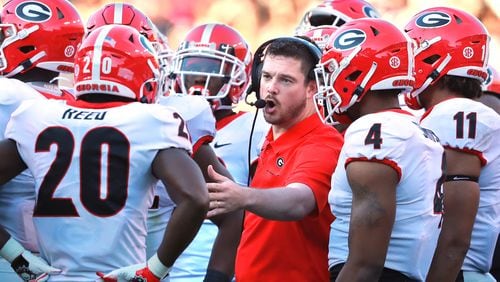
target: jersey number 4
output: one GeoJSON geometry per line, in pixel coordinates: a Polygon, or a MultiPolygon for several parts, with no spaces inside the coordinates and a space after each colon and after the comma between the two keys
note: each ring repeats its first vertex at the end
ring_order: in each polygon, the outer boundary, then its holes
{"type": "Polygon", "coordinates": [[[381,141],[383,141],[381,137],[381,123],[377,123],[373,124],[368,133],[365,139],[365,145],[373,144],[375,150],[376,149],[380,149],[383,142],[381,141]]]}
{"type": "MultiPolygon", "coordinates": [[[[130,142],[120,131],[112,127],[99,127],[89,131],[82,140],[79,150],[79,178],[74,181],[80,184],[73,189],[79,189],[81,202],[85,209],[94,215],[104,217],[111,216],[117,213],[125,206],[128,192],[129,162],[130,142]],[[106,182],[107,192],[105,197],[101,197],[101,178],[106,182]],[[101,161],[105,157],[107,177],[101,177],[102,167],[101,161]]],[[[52,145],[58,146],[56,156],[44,178],[40,186],[33,216],[58,216],[75,217],[79,216],[72,199],[55,197],[56,189],[66,174],[71,164],[75,146],[73,135],[69,129],[62,127],[48,127],[37,137],[35,152],[49,152],[52,145]]]]}

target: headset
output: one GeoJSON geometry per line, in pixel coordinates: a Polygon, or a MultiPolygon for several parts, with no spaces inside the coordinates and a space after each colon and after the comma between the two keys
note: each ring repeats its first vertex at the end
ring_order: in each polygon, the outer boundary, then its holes
{"type": "Polygon", "coordinates": [[[276,41],[287,41],[301,44],[301,45],[305,46],[316,62],[320,61],[322,55],[322,51],[318,45],[311,41],[307,38],[302,36],[297,36],[291,37],[280,37],[269,40],[265,42],[260,46],[259,46],[255,52],[252,64],[251,73],[251,85],[248,87],[245,99],[246,103],[259,109],[265,107],[266,103],[260,96],[260,80],[263,63],[267,48],[270,44],[276,41]],[[246,101],[248,94],[253,93],[251,92],[255,92],[256,100],[254,103],[246,101]]]}

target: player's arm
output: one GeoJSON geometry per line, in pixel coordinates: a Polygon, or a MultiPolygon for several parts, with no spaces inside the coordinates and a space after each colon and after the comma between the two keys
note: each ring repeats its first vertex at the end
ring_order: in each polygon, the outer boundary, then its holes
{"type": "Polygon", "coordinates": [[[168,266],[172,266],[177,258],[189,244],[195,236],[199,229],[206,215],[208,207],[208,194],[202,173],[197,165],[185,150],[172,148],[159,151],[153,163],[153,174],[161,180],[167,188],[167,192],[176,205],[176,210],[172,215],[168,223],[163,240],[158,249],[158,256],[163,263],[168,266]]]}
{"type": "MultiPolygon", "coordinates": [[[[241,236],[243,217],[243,210],[235,210],[235,211],[210,218],[218,228],[218,233],[213,246],[211,255],[208,266],[207,274],[205,278],[205,282],[214,281],[229,281],[234,275],[234,267],[237,249],[241,236]]],[[[208,177],[208,166],[211,165],[220,174],[232,179],[231,175],[224,165],[220,162],[211,146],[207,144],[202,144],[193,156],[193,158],[199,166],[203,173],[207,182],[213,181],[208,177]]]]}
{"type": "Polygon", "coordinates": [[[19,174],[27,168],[26,164],[24,162],[21,158],[17,149],[16,142],[10,139],[7,139],[0,141],[0,185],[4,184],[19,174]]]}
{"type": "Polygon", "coordinates": [[[338,276],[337,281],[364,281],[377,280],[383,269],[395,217],[396,205],[396,188],[399,181],[397,172],[391,167],[382,163],[365,161],[354,161],[347,165],[346,171],[353,198],[348,240],[349,244],[349,254],[346,262],[338,276]]]}
{"type": "Polygon", "coordinates": [[[175,261],[193,239],[198,231],[205,217],[208,207],[208,195],[202,173],[194,161],[185,150],[177,148],[170,148],[159,151],[154,160],[152,166],[152,171],[154,175],[162,181],[165,186],[170,197],[177,206],[168,223],[161,243],[156,253],[144,263],[123,267],[106,274],[98,272],[97,275],[102,279],[98,281],[131,281],[140,277],[148,281],[159,281],[167,275],[175,261]]]}
{"type": "Polygon", "coordinates": [[[475,155],[454,150],[446,149],[446,170],[447,178],[443,187],[445,212],[443,218],[443,223],[436,249],[428,275],[427,281],[455,281],[469,247],[473,226],[478,208],[480,190],[477,182],[481,169],[481,164],[479,158],[475,155]]]}

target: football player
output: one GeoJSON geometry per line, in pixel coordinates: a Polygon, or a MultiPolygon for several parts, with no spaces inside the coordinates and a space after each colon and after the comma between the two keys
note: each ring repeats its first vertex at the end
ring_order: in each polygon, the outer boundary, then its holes
{"type": "MultiPolygon", "coordinates": [[[[483,90],[482,95],[478,98],[478,102],[479,101],[495,110],[496,112],[500,114],[500,75],[496,69],[492,65],[488,65],[488,77],[483,86],[483,90]]],[[[500,280],[500,235],[497,240],[492,262],[492,266],[490,272],[497,281],[500,280]]]]}
{"type": "MultiPolygon", "coordinates": [[[[212,165],[216,171],[230,177],[230,175],[216,156],[209,144],[215,134],[215,120],[206,100],[202,97],[171,95],[168,83],[168,75],[172,56],[172,52],[165,37],[145,14],[131,4],[113,3],[104,6],[92,14],[87,23],[87,29],[90,35],[94,29],[104,25],[117,24],[130,26],[136,29],[148,39],[154,46],[159,58],[161,78],[160,92],[162,93],[157,103],[175,108],[177,112],[182,116],[186,126],[189,131],[193,148],[193,157],[206,177],[208,165],[212,165]]],[[[241,223],[241,214],[234,213],[215,220],[220,230],[216,249],[213,253],[213,258],[207,270],[208,260],[200,262],[191,262],[189,266],[194,265],[200,269],[201,280],[205,275],[207,280],[226,272],[228,276],[232,276],[233,267],[231,261],[226,258],[231,254],[231,250],[236,248],[239,236],[232,235],[241,231],[238,227],[241,223]]],[[[155,196],[153,204],[148,214],[147,257],[155,254],[162,240],[165,229],[176,204],[170,199],[163,184],[159,182],[155,188],[155,196]]],[[[178,264],[175,265],[168,279],[175,279],[178,264]]],[[[211,250],[211,245],[207,245],[209,257],[211,250]]],[[[217,235],[217,227],[213,232],[217,235]]]]}
{"type": "MultiPolygon", "coordinates": [[[[192,147],[182,117],[174,111],[161,105],[151,105],[157,98],[159,67],[154,49],[147,39],[133,28],[121,25],[109,25],[97,29],[85,38],[76,53],[75,86],[76,101],[65,103],[49,100],[42,102],[27,101],[13,114],[6,130],[6,139],[1,145],[1,155],[10,157],[10,166],[1,166],[2,183],[28,167],[35,177],[37,198],[34,221],[39,237],[41,256],[53,266],[63,271],[59,274],[51,276],[49,281],[95,280],[97,271],[104,281],[136,280],[157,281],[167,275],[174,261],[196,234],[208,209],[208,197],[202,173],[189,155],[192,147]],[[153,187],[159,178],[163,181],[177,206],[167,227],[162,243],[155,254],[146,261],[146,219],[148,207],[152,204],[153,187]]],[[[7,239],[1,236],[1,243],[7,239]]]]}
{"type": "Polygon", "coordinates": [[[305,12],[299,24],[295,30],[295,35],[303,35],[311,29],[315,27],[324,26],[332,26],[338,28],[352,19],[363,18],[380,18],[380,13],[375,8],[375,7],[365,0],[324,0],[324,1],[305,12]]]}
{"type": "MultiPolygon", "coordinates": [[[[57,82],[59,75],[73,73],[73,59],[84,32],[84,28],[80,16],[75,8],[70,2],[61,0],[22,1],[15,0],[6,2],[2,8],[0,28],[1,35],[0,46],[0,86],[1,90],[0,95],[0,131],[3,139],[6,125],[12,113],[23,100],[48,98],[55,99],[74,99],[70,91],[59,86],[57,82]],[[51,40],[57,40],[57,45],[51,40]]],[[[15,245],[13,239],[20,243],[13,255],[9,255],[6,260],[0,260],[0,280],[7,281],[18,281],[19,279],[11,267],[25,279],[33,279],[41,274],[39,270],[28,274],[27,263],[32,264],[29,258],[25,258],[29,261],[17,259],[14,263],[13,258],[22,252],[22,247],[35,254],[39,252],[36,235],[32,219],[35,200],[34,179],[27,170],[10,181],[2,185],[0,193],[0,225],[5,228],[12,237],[11,246],[15,245]]],[[[44,274],[40,279],[47,279],[44,274]]]]}
{"type": "Polygon", "coordinates": [[[478,102],[479,101],[495,110],[496,112],[500,114],[500,75],[496,69],[490,65],[488,67],[488,77],[482,86],[483,90],[482,95],[478,98],[478,102]]]}
{"type": "Polygon", "coordinates": [[[464,11],[446,7],[436,7],[423,10],[412,17],[405,27],[406,34],[415,41],[415,89],[405,97],[408,106],[417,109],[422,108],[426,110],[420,121],[421,126],[432,130],[439,138],[446,151],[446,178],[444,184],[444,220],[437,247],[429,273],[428,281],[495,281],[488,272],[491,266],[493,252],[500,228],[500,166],[500,117],[494,110],[475,100],[482,94],[481,85],[488,76],[487,69],[489,46],[489,35],[483,24],[474,16],[464,11]]]}
{"type": "MultiPolygon", "coordinates": [[[[222,161],[235,181],[242,185],[246,185],[248,181],[252,162],[257,158],[263,138],[269,127],[260,113],[256,116],[253,112],[238,111],[234,109],[245,93],[250,82],[250,74],[252,55],[247,42],[238,31],[227,25],[219,23],[209,23],[196,26],[189,31],[174,54],[172,60],[172,90],[175,94],[201,96],[209,102],[216,121],[216,134],[211,144],[216,154],[222,161]]],[[[204,266],[213,262],[214,258],[209,255],[218,252],[222,238],[218,236],[216,226],[209,220],[205,220],[201,229],[194,241],[177,261],[171,274],[171,281],[182,281],[196,278],[200,279],[204,266]]],[[[230,270],[225,271],[227,281],[231,279],[234,272],[234,261],[239,238],[239,233],[231,248],[225,247],[226,253],[225,261],[230,265],[230,270]]]]}
{"type": "Polygon", "coordinates": [[[316,70],[319,92],[315,97],[318,114],[327,121],[333,119],[349,125],[344,136],[345,140],[336,169],[331,179],[331,189],[328,198],[332,212],[336,218],[331,226],[329,245],[329,267],[331,281],[424,281],[429,267],[438,236],[442,209],[441,180],[443,172],[441,168],[444,150],[431,132],[419,127],[415,116],[399,107],[398,95],[402,92],[409,91],[414,83],[412,45],[406,36],[394,25],[384,20],[364,18],[351,20],[339,28],[332,36],[316,70]],[[325,107],[328,114],[324,115],[325,107]]]}

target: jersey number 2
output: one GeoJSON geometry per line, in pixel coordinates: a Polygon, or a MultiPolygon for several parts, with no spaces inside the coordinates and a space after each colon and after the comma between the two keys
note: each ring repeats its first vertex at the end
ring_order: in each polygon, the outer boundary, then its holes
{"type": "MultiPolygon", "coordinates": [[[[79,191],[82,205],[87,211],[97,216],[104,217],[111,216],[117,213],[125,206],[128,194],[129,158],[130,144],[127,138],[117,129],[110,127],[99,127],[89,131],[82,140],[79,150],[80,158],[79,164],[72,164],[79,166],[79,179],[74,181],[81,184],[71,188],[79,191]],[[105,195],[101,197],[101,180],[107,189],[105,195]],[[103,178],[103,168],[107,169],[106,174],[103,178]],[[107,165],[102,165],[102,159],[107,165]]],[[[52,144],[57,146],[56,156],[44,178],[40,186],[33,216],[53,216],[78,217],[79,215],[72,199],[56,196],[56,190],[70,167],[75,146],[73,135],[69,129],[62,127],[48,127],[37,137],[35,152],[50,152],[52,144]]]]}

